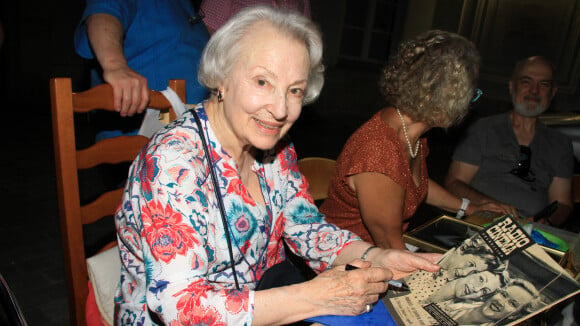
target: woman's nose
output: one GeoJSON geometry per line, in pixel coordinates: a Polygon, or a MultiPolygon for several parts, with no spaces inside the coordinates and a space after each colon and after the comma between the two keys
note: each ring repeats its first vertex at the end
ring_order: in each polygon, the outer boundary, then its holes
{"type": "Polygon", "coordinates": [[[274,101],[272,107],[272,113],[273,117],[277,120],[284,120],[288,115],[288,104],[286,95],[283,92],[279,93],[277,92],[274,96],[274,101]]]}

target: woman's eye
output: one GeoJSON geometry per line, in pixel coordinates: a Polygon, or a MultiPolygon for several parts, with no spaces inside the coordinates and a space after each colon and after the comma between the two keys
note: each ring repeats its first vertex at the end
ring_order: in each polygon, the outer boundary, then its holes
{"type": "Polygon", "coordinates": [[[258,79],[257,82],[258,85],[261,86],[265,86],[267,85],[267,81],[263,79],[258,79]]]}
{"type": "Polygon", "coordinates": [[[290,88],[290,93],[297,96],[303,96],[304,92],[302,89],[298,88],[292,88],[291,90],[290,88]]]}

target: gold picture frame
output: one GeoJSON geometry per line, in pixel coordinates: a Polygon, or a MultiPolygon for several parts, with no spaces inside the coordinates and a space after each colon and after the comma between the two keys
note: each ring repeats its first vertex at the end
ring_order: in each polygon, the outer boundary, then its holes
{"type": "MultiPolygon", "coordinates": [[[[483,229],[483,226],[462,220],[446,215],[442,215],[404,234],[403,235],[403,242],[410,244],[417,247],[422,251],[427,252],[443,253],[461,242],[467,238],[483,229]]],[[[563,266],[564,262],[564,257],[566,252],[544,246],[540,246],[557,262],[563,266]]]]}

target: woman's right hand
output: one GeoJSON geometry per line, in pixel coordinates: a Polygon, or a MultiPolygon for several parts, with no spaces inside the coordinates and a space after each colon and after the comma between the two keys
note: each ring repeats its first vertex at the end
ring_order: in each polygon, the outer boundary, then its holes
{"type": "Polygon", "coordinates": [[[388,285],[385,281],[391,279],[392,275],[389,270],[384,268],[370,267],[370,262],[359,260],[355,260],[349,264],[358,267],[358,269],[346,271],[344,265],[337,266],[320,274],[310,281],[304,283],[307,292],[306,299],[319,308],[317,315],[358,315],[364,313],[368,304],[372,305],[378,301],[380,294],[387,291],[388,285]]]}

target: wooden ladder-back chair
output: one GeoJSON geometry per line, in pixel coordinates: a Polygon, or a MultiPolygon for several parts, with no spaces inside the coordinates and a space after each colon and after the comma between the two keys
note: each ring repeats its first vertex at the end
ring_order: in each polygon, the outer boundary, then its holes
{"type": "MultiPolygon", "coordinates": [[[[116,164],[132,161],[148,139],[142,136],[123,136],[104,139],[85,149],[77,150],[76,146],[74,117],[76,113],[85,113],[97,109],[114,111],[112,86],[106,84],[98,85],[86,91],[73,93],[70,78],[52,78],[50,82],[56,173],[62,239],[63,243],[64,261],[68,291],[71,321],[71,325],[82,325],[86,324],[85,313],[85,306],[88,293],[88,277],[83,236],[83,225],[87,225],[114,214],[122,198],[122,188],[115,189],[100,195],[96,200],[84,205],[80,203],[78,171],[96,167],[101,164],[116,164]]],[[[149,107],[161,110],[164,121],[174,120],[175,115],[168,100],[160,92],[151,91],[149,107]]],[[[169,86],[185,102],[185,80],[169,80],[169,86]]]]}
{"type": "Polygon", "coordinates": [[[306,178],[309,184],[310,190],[315,202],[319,203],[327,198],[329,186],[334,172],[336,164],[336,160],[320,157],[306,157],[298,160],[298,166],[301,172],[306,178]]]}

